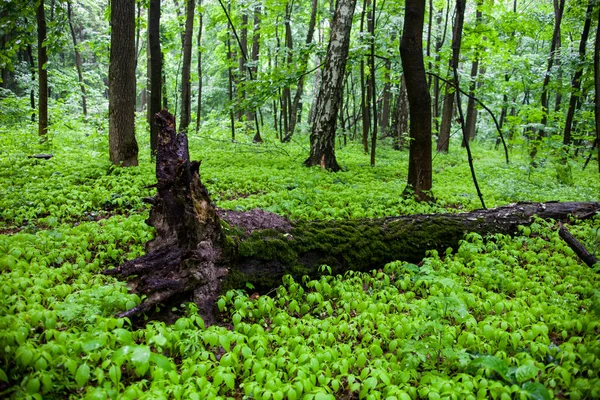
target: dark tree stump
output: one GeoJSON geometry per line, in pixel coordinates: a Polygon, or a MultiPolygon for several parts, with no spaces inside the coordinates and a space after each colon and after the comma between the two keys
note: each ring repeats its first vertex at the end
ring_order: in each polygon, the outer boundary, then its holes
{"type": "Polygon", "coordinates": [[[157,196],[145,200],[153,206],[147,223],[156,229],[156,238],[146,244],[147,254],[104,272],[128,280],[132,291],[148,296],[144,302],[133,309],[120,313],[119,317],[130,317],[148,311],[172,298],[194,301],[207,325],[215,322],[215,307],[217,296],[227,289],[245,287],[248,281],[259,291],[266,291],[280,284],[283,276],[290,273],[296,280],[305,275],[317,277],[321,265],[328,264],[335,275],[350,270],[370,270],[382,267],[385,263],[396,260],[418,262],[432,249],[444,250],[449,247],[457,248],[465,233],[476,232],[482,235],[497,233],[514,234],[518,226],[531,224],[536,216],[563,221],[569,217],[586,218],[600,212],[600,203],[523,203],[502,207],[459,214],[410,215],[369,220],[313,221],[291,222],[280,216],[261,210],[242,212],[214,209],[199,176],[200,162],[189,160],[187,137],[183,133],[175,134],[173,117],[165,110],[155,115],[159,130],[156,168],[157,196]]]}

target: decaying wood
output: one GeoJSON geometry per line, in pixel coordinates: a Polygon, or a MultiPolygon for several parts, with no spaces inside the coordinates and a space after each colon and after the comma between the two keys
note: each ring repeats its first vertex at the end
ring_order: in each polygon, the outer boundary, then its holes
{"type": "Polygon", "coordinates": [[[175,134],[174,118],[165,111],[156,114],[159,133],[156,167],[157,195],[144,200],[153,206],[147,223],[156,229],[156,238],[146,244],[146,255],[104,272],[128,280],[132,291],[148,296],[142,304],[118,315],[127,318],[149,310],[174,298],[195,301],[207,325],[214,322],[216,297],[228,288],[244,288],[249,281],[258,290],[268,290],[280,284],[283,276],[288,273],[298,279],[305,275],[316,276],[321,265],[328,264],[335,275],[350,270],[369,270],[382,267],[385,263],[395,260],[419,262],[428,250],[456,248],[466,232],[476,232],[482,235],[495,233],[514,234],[518,226],[532,223],[535,215],[562,221],[569,217],[586,218],[600,212],[600,203],[524,203],[460,214],[438,214],[391,217],[378,219],[323,221],[289,221],[278,215],[261,210],[242,212],[214,209],[207,191],[201,182],[199,172],[200,162],[189,160],[187,138],[183,133],[175,134]]]}
{"type": "Polygon", "coordinates": [[[28,156],[28,158],[40,159],[44,159],[47,160],[53,157],[53,154],[36,154],[28,156]]]}
{"type": "Polygon", "coordinates": [[[580,259],[586,263],[590,268],[596,264],[600,262],[597,258],[588,251],[583,244],[576,239],[564,226],[561,222],[560,224],[559,231],[559,236],[564,240],[580,259]]]}

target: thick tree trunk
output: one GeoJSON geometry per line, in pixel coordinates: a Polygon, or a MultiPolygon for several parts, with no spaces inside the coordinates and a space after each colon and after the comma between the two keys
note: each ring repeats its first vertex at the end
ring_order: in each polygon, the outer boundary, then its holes
{"type": "Polygon", "coordinates": [[[160,111],[162,106],[161,102],[162,98],[162,55],[160,41],[160,30],[161,0],[150,0],[149,4],[148,21],[148,84],[147,86],[150,92],[150,97],[148,111],[148,122],[150,126],[150,137],[151,153],[153,157],[157,150],[158,128],[154,123],[154,115],[160,111]]]}
{"type": "Polygon", "coordinates": [[[46,21],[44,7],[44,1],[41,0],[36,10],[37,23],[38,49],[38,69],[39,89],[38,104],[39,108],[38,113],[38,134],[40,137],[40,142],[46,141],[48,128],[48,79],[47,68],[46,68],[48,60],[46,43],[46,21]]]}
{"type": "Polygon", "coordinates": [[[182,79],[181,102],[181,112],[179,125],[181,130],[186,132],[191,119],[191,69],[192,39],[195,4],[195,0],[187,0],[186,18],[183,51],[182,79]]]}
{"type": "Polygon", "coordinates": [[[303,163],[307,166],[318,165],[333,172],[340,169],[335,156],[335,135],[337,116],[343,89],[343,81],[345,74],[345,68],[349,50],[350,34],[356,0],[339,0],[332,24],[328,49],[323,70],[322,83],[316,103],[316,113],[310,137],[310,157],[303,163]]]}
{"type": "Polygon", "coordinates": [[[277,215],[256,209],[248,212],[217,210],[213,207],[207,191],[201,182],[199,172],[200,162],[190,161],[186,134],[175,134],[173,116],[162,110],[155,119],[160,131],[156,164],[157,196],[144,200],[153,205],[147,223],[156,229],[156,238],[146,244],[147,254],[104,273],[128,279],[133,291],[148,296],[142,304],[119,315],[129,317],[150,310],[157,304],[168,302],[170,298],[195,301],[206,323],[214,322],[214,307],[217,296],[229,288],[245,288],[247,281],[262,293],[279,285],[283,276],[289,274],[298,279],[305,275],[316,277],[322,264],[330,265],[333,275],[354,269],[366,271],[378,268],[391,261],[402,260],[417,263],[431,250],[445,251],[448,247],[456,248],[466,232],[476,232],[482,235],[497,233],[514,234],[518,226],[532,223],[535,216],[563,220],[571,216],[583,218],[595,215],[600,209],[600,203],[523,203],[490,210],[480,210],[462,214],[438,214],[405,216],[363,220],[291,222],[277,215]]]}
{"type": "Polygon", "coordinates": [[[411,193],[419,200],[427,200],[431,198],[432,178],[431,111],[431,99],[429,93],[425,74],[422,41],[422,37],[425,9],[425,0],[407,0],[406,4],[405,21],[400,50],[406,85],[409,108],[410,122],[410,139],[408,178],[406,191],[411,193]]]}
{"type": "Polygon", "coordinates": [[[135,101],[136,97],[135,88],[136,83],[135,74],[135,3],[128,0],[113,0],[111,4],[111,40],[109,74],[109,152],[111,162],[117,165],[134,166],[138,165],[138,147],[135,135],[135,101]]]}

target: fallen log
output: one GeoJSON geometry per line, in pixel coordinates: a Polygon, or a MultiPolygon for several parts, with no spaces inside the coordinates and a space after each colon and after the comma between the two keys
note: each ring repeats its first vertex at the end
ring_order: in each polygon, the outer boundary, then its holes
{"type": "Polygon", "coordinates": [[[330,266],[334,275],[350,270],[372,270],[396,259],[419,263],[428,250],[455,248],[467,232],[476,232],[482,235],[497,233],[514,234],[518,226],[532,224],[534,216],[563,220],[569,217],[586,218],[600,212],[600,203],[523,203],[502,207],[459,214],[410,215],[375,219],[324,221],[290,221],[278,215],[261,210],[242,212],[215,209],[199,176],[200,162],[189,160],[187,137],[182,133],[176,134],[173,117],[166,110],[155,115],[159,133],[156,165],[157,191],[156,197],[145,200],[153,206],[147,223],[156,229],[156,237],[145,246],[148,254],[103,272],[128,280],[133,291],[147,296],[145,301],[136,307],[121,313],[119,317],[133,317],[173,298],[194,300],[207,325],[215,322],[215,307],[217,296],[229,288],[243,288],[250,282],[260,292],[280,285],[282,276],[289,274],[298,279],[305,275],[315,277],[322,264],[330,266]]]}
{"type": "Polygon", "coordinates": [[[588,267],[592,268],[596,264],[600,262],[597,258],[588,251],[583,244],[576,239],[564,226],[561,221],[559,224],[559,235],[569,246],[581,260],[585,262],[588,267]]]}

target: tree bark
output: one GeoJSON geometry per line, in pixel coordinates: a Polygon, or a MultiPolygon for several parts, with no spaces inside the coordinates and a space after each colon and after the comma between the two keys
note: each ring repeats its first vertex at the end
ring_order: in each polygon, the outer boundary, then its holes
{"type": "Polygon", "coordinates": [[[551,42],[550,53],[548,58],[548,62],[542,86],[542,91],[540,100],[542,111],[541,128],[538,132],[537,137],[533,144],[530,152],[530,156],[532,160],[535,158],[538,148],[538,143],[545,135],[545,129],[544,129],[548,122],[548,88],[551,77],[551,71],[554,64],[554,56],[559,36],[561,23],[564,10],[565,0],[560,0],[559,5],[555,12],[555,21],[553,35],[551,42]]]}
{"type": "Polygon", "coordinates": [[[231,288],[243,289],[248,281],[259,291],[265,292],[279,285],[283,276],[290,273],[298,281],[304,275],[316,277],[322,264],[329,265],[335,275],[350,270],[370,271],[398,259],[418,264],[429,250],[445,251],[449,246],[456,249],[466,232],[476,232],[482,235],[498,233],[515,234],[518,226],[532,223],[535,216],[563,220],[572,216],[583,218],[595,215],[600,209],[600,203],[526,203],[460,214],[433,214],[344,221],[305,221],[291,222],[277,215],[260,210],[240,212],[215,209],[200,179],[200,162],[190,161],[186,134],[175,134],[173,116],[162,110],[155,119],[160,129],[156,166],[157,196],[144,200],[153,205],[147,223],[155,228],[157,237],[147,243],[145,255],[104,272],[127,280],[135,292],[146,296],[146,300],[135,308],[121,313],[119,317],[128,317],[151,310],[156,304],[168,302],[170,298],[194,300],[207,324],[215,322],[214,306],[218,295],[231,288]]]}
{"type": "Polygon", "coordinates": [[[71,34],[73,42],[73,47],[75,54],[75,62],[78,75],[78,78],[82,94],[82,111],[84,116],[88,115],[87,114],[87,108],[86,91],[85,86],[83,81],[82,66],[82,61],[81,56],[77,42],[76,32],[73,25],[72,16],[72,8],[71,3],[67,3],[67,7],[68,21],[71,34]]]}
{"type": "Polygon", "coordinates": [[[184,38],[183,51],[182,79],[181,100],[181,112],[179,126],[181,131],[187,131],[191,118],[191,66],[192,44],[193,24],[194,20],[195,0],[187,0],[186,17],[184,38]]]}
{"type": "Polygon", "coordinates": [[[44,1],[41,0],[36,10],[38,45],[38,77],[39,81],[38,110],[38,134],[40,138],[40,142],[44,142],[47,140],[48,126],[48,83],[47,64],[48,60],[46,43],[45,45],[47,31],[44,7],[44,1]]]}
{"type": "Polygon", "coordinates": [[[128,0],[113,0],[111,4],[111,27],[112,31],[111,38],[109,76],[109,151],[110,159],[115,165],[134,166],[138,165],[138,147],[135,135],[135,102],[136,98],[135,87],[136,82],[135,75],[135,2],[128,0]]]}
{"type": "Polygon", "coordinates": [[[572,133],[573,121],[577,104],[581,94],[581,80],[584,67],[587,42],[591,26],[591,20],[595,2],[594,0],[590,0],[587,9],[585,22],[579,46],[579,57],[578,64],[571,83],[572,90],[563,133],[563,145],[569,145],[572,141],[572,133]]]}
{"type": "Polygon", "coordinates": [[[285,135],[282,141],[286,142],[290,141],[292,136],[294,133],[297,122],[299,121],[302,110],[302,97],[304,89],[304,78],[307,67],[310,54],[309,47],[313,40],[316,23],[316,18],[318,6],[317,0],[312,0],[311,14],[305,43],[306,47],[301,54],[300,67],[299,71],[301,75],[298,80],[297,87],[291,107],[290,115],[289,128],[288,126],[289,133],[285,135]]]}
{"type": "MultiPolygon", "coordinates": [[[[452,123],[452,119],[454,107],[455,83],[454,77],[450,80],[454,85],[446,85],[446,89],[442,114],[442,120],[439,135],[437,147],[438,152],[442,152],[447,153],[449,149],[450,132],[452,123]]],[[[458,68],[458,66],[464,20],[465,6],[466,0],[456,0],[456,13],[453,31],[452,46],[452,55],[449,66],[450,72],[458,68]]]]}
{"type": "MultiPolygon", "coordinates": [[[[467,140],[472,141],[475,137],[476,133],[477,111],[474,98],[476,90],[478,87],[477,77],[480,70],[479,66],[481,54],[484,46],[477,44],[475,50],[475,57],[472,63],[470,76],[471,80],[469,86],[469,96],[467,104],[465,128],[466,128],[466,133],[465,135],[467,140]]],[[[477,0],[476,22],[477,27],[482,24],[483,15],[482,10],[483,4],[483,0],[477,0]]],[[[463,148],[465,144],[463,140],[463,148]]],[[[484,36],[483,40],[485,40],[484,36]]]]}
{"type": "Polygon", "coordinates": [[[148,121],[150,128],[150,137],[151,153],[154,157],[157,150],[158,128],[154,123],[154,116],[161,110],[162,106],[161,102],[162,98],[162,56],[160,40],[160,28],[161,0],[150,0],[149,4],[148,21],[148,88],[150,92],[150,98],[148,110],[148,121]]]}
{"type": "MultiPolygon", "coordinates": [[[[369,95],[370,91],[366,82],[365,65],[364,57],[361,57],[360,64],[361,103],[362,129],[362,143],[365,154],[368,154],[369,150],[369,143],[368,141],[370,129],[370,109],[369,107],[370,99],[369,95]]],[[[369,0],[363,0],[363,9],[361,14],[360,31],[361,38],[364,33],[364,21],[370,2],[369,0]]]]}
{"type": "Polygon", "coordinates": [[[417,200],[428,200],[432,197],[429,192],[432,187],[431,102],[426,79],[424,65],[422,35],[425,10],[425,0],[407,0],[405,8],[405,21],[400,50],[406,85],[409,108],[410,122],[410,136],[408,182],[406,192],[412,192],[417,200]]]}
{"type": "Polygon", "coordinates": [[[329,43],[322,75],[322,83],[316,103],[316,113],[310,137],[310,157],[303,163],[307,166],[318,165],[328,170],[335,171],[341,170],[335,156],[335,135],[337,116],[342,94],[346,62],[348,55],[351,29],[356,0],[338,0],[337,8],[332,23],[329,43]]]}
{"type": "MultiPolygon", "coordinates": [[[[199,23],[197,41],[197,62],[198,84],[197,106],[196,125],[196,132],[199,132],[201,119],[202,119],[202,97],[203,81],[202,58],[203,49],[202,44],[203,18],[203,13],[201,10],[199,13],[199,23]]],[[[202,6],[202,0],[199,0],[199,5],[202,6]]]]}
{"type": "Polygon", "coordinates": [[[595,126],[596,139],[595,142],[597,149],[598,171],[600,174],[600,18],[598,18],[596,30],[596,34],[594,50],[594,87],[595,99],[594,104],[595,126]]]}

